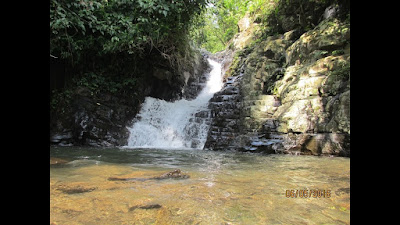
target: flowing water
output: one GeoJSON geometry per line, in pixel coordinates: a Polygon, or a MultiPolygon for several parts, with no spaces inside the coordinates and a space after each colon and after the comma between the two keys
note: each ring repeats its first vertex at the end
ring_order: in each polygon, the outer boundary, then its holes
{"type": "Polygon", "coordinates": [[[173,102],[147,97],[130,130],[128,145],[121,148],[50,147],[50,224],[245,224],[349,224],[350,212],[350,160],[346,158],[335,158],[310,156],[266,155],[250,153],[202,151],[207,135],[211,118],[207,116],[195,116],[198,114],[209,115],[207,106],[214,93],[222,89],[221,65],[209,59],[212,68],[207,83],[196,99],[190,101],[185,99],[173,102]],[[155,179],[179,168],[184,176],[166,179],[155,179]]]}
{"type": "Polygon", "coordinates": [[[174,102],[168,102],[163,100],[150,97],[146,97],[144,102],[140,111],[134,120],[134,125],[130,128],[130,136],[128,140],[128,147],[133,148],[161,148],[174,149],[191,148],[202,149],[206,140],[209,127],[208,119],[203,119],[199,121],[195,121],[195,114],[201,111],[208,111],[207,106],[214,93],[218,91],[222,88],[223,84],[221,76],[221,64],[209,59],[208,60],[212,68],[208,80],[203,89],[194,100],[181,99],[174,102]]]}
{"type": "Polygon", "coordinates": [[[51,147],[50,152],[50,222],[54,224],[222,224],[350,224],[350,158],[282,155],[267,155],[248,153],[220,152],[190,149],[181,150],[108,148],[51,147]],[[148,179],[178,169],[190,177],[186,179],[148,179]],[[305,196],[303,190],[320,190],[319,195],[314,192],[309,196],[305,196]]]}

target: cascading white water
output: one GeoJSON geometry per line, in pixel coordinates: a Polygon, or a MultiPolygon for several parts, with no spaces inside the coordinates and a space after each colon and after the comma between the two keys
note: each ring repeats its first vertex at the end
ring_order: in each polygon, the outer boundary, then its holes
{"type": "Polygon", "coordinates": [[[207,110],[208,101],[213,97],[214,93],[218,92],[222,88],[223,84],[221,74],[221,64],[212,60],[208,59],[212,69],[208,78],[206,85],[200,93],[195,99],[191,100],[182,99],[174,102],[168,102],[164,100],[148,97],[145,100],[140,111],[135,118],[135,122],[130,129],[130,135],[128,141],[128,148],[156,148],[177,149],[194,148],[203,149],[206,140],[209,127],[206,120],[196,120],[194,115],[198,112],[207,110]]]}

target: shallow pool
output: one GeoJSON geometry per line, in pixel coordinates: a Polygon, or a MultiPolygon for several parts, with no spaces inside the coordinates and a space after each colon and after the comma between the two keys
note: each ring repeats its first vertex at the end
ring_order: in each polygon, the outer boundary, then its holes
{"type": "Polygon", "coordinates": [[[119,148],[97,148],[51,147],[50,155],[50,223],[57,224],[265,224],[350,224],[350,158],[282,155],[267,155],[248,153],[220,152],[196,150],[125,149],[119,148]],[[179,168],[182,173],[191,177],[162,179],[152,179],[179,168]]]}

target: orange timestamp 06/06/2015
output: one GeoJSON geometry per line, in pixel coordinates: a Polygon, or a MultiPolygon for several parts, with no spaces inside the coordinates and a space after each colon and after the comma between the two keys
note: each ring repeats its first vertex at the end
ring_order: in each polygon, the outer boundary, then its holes
{"type": "Polygon", "coordinates": [[[331,196],[331,190],[327,190],[323,189],[322,190],[316,189],[289,189],[291,190],[286,190],[286,197],[289,198],[330,198],[331,196]]]}

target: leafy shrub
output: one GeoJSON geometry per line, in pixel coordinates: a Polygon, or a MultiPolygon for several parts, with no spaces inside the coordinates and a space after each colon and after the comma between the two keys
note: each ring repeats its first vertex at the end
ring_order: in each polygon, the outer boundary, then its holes
{"type": "Polygon", "coordinates": [[[191,19],[203,9],[207,1],[203,0],[108,0],[50,0],[50,54],[55,56],[70,60],[73,65],[81,63],[83,56],[90,57],[102,55],[108,53],[128,52],[130,54],[143,54],[145,50],[155,48],[162,53],[168,54],[168,50],[173,45],[178,45],[179,43],[174,42],[174,37],[185,35],[190,25],[191,19]],[[87,55],[88,51],[93,55],[87,55]]]}

